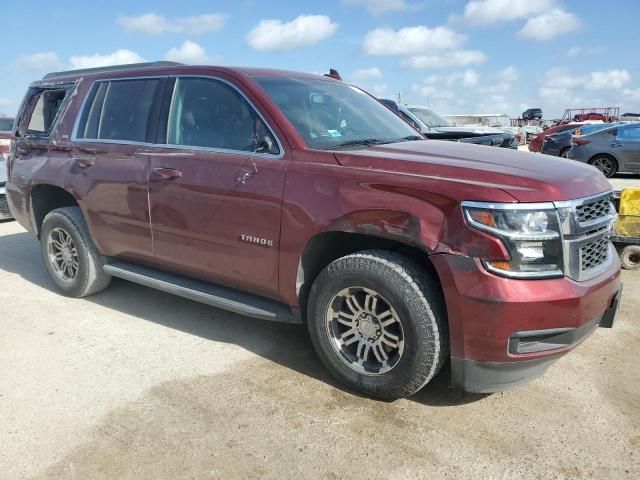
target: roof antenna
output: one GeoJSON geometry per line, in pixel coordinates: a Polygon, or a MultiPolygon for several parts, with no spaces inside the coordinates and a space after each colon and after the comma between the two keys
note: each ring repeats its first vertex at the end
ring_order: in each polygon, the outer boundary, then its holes
{"type": "Polygon", "coordinates": [[[330,68],[330,70],[328,74],[324,74],[324,76],[332,78],[338,80],[342,81],[343,80],[341,76],[336,69],[330,68]]]}

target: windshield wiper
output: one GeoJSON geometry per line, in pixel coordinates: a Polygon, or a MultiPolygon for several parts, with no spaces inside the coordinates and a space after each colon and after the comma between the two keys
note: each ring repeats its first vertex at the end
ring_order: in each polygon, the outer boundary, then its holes
{"type": "Polygon", "coordinates": [[[409,135],[411,136],[407,136],[403,137],[397,141],[407,141],[422,140],[426,139],[424,137],[416,135],[409,135]]]}
{"type": "Polygon", "coordinates": [[[337,144],[328,149],[338,149],[346,147],[357,146],[371,146],[383,144],[388,143],[392,143],[394,142],[386,141],[374,138],[370,138],[368,139],[364,139],[352,140],[337,144]]]}

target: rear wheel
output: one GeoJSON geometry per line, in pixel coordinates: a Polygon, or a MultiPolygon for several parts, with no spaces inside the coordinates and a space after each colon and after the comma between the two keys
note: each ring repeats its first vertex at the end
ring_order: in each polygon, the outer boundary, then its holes
{"type": "Polygon", "coordinates": [[[308,312],[310,334],[319,356],[326,367],[340,382],[357,392],[384,399],[397,399],[413,394],[429,382],[442,366],[448,353],[448,341],[445,309],[437,281],[404,256],[395,253],[382,251],[366,251],[338,259],[325,268],[315,281],[311,291],[308,312]]]}
{"type": "Polygon", "coordinates": [[[88,230],[81,211],[78,207],[66,207],[54,210],[47,214],[43,222],[40,235],[42,256],[46,267],[52,279],[58,288],[64,295],[77,298],[87,296],[98,292],[104,289],[109,285],[111,277],[102,270],[105,264],[105,258],[99,254],[90,238],[88,230]]]}
{"type": "Polygon", "coordinates": [[[603,173],[607,178],[612,177],[616,173],[617,169],[617,162],[612,157],[605,155],[601,155],[593,158],[589,163],[595,167],[603,173]]]}
{"type": "Polygon", "coordinates": [[[636,245],[628,245],[621,250],[620,256],[621,260],[621,264],[624,269],[633,270],[640,269],[640,246],[636,245]]]}
{"type": "Polygon", "coordinates": [[[564,158],[568,158],[568,154],[570,149],[570,147],[565,147],[567,148],[562,149],[559,155],[560,157],[564,158]]]}

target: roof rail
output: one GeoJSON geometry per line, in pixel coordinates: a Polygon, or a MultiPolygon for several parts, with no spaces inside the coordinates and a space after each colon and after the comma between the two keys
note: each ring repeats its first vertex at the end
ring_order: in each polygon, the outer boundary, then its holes
{"type": "Polygon", "coordinates": [[[184,65],[183,63],[168,61],[155,61],[157,62],[135,63],[131,64],[115,65],[100,67],[55,72],[47,73],[43,78],[43,80],[56,78],[59,77],[72,76],[112,71],[157,67],[163,67],[184,65]]]}

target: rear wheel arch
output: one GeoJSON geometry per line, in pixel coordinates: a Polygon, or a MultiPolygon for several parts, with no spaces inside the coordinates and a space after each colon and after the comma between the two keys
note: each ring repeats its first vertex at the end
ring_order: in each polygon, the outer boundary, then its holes
{"type": "Polygon", "coordinates": [[[44,219],[48,213],[56,209],[66,207],[79,207],[79,203],[73,194],[61,187],[49,184],[38,184],[32,187],[30,194],[30,201],[32,222],[37,236],[39,237],[44,219]]]}

